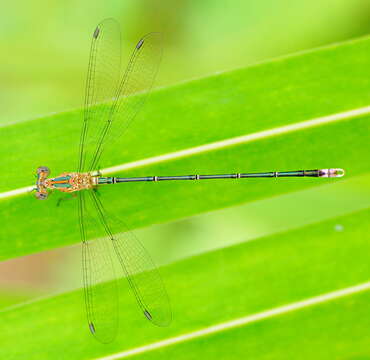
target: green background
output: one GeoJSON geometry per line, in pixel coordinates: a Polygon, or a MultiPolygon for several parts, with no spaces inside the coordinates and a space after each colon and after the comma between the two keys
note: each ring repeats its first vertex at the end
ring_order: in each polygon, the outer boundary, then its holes
{"type": "MultiPolygon", "coordinates": [[[[100,189],[101,199],[135,231],[161,268],[173,306],[174,320],[170,328],[158,329],[143,320],[123,282],[120,334],[114,343],[104,346],[96,342],[87,332],[82,301],[79,238],[75,199],[56,205],[60,195],[54,194],[45,202],[36,201],[32,193],[1,199],[0,266],[0,357],[13,359],[90,359],[140,346],[369,281],[369,231],[370,177],[369,114],[364,114],[327,124],[121,172],[114,175],[133,176],[289,170],[343,166],[347,173],[343,179],[274,179],[130,184],[100,189]]],[[[367,1],[233,1],[229,2],[201,1],[147,1],[16,2],[4,4],[1,12],[0,101],[0,151],[3,170],[0,193],[32,185],[36,167],[48,165],[54,174],[75,169],[82,114],[83,92],[91,32],[101,19],[114,16],[122,25],[125,59],[138,38],[151,30],[165,33],[165,51],[155,89],[146,106],[125,136],[106,155],[103,168],[368,106],[370,98],[370,41],[368,37],[370,5],[367,1]]],[[[136,358],[237,359],[247,356],[254,359],[322,358],[369,359],[369,294],[364,292],[333,301],[141,355],[136,358]]]]}

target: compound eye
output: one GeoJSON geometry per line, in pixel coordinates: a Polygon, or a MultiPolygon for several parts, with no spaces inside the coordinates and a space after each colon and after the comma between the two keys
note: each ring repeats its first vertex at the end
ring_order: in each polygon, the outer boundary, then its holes
{"type": "Polygon", "coordinates": [[[35,197],[40,200],[44,200],[47,199],[48,195],[49,194],[42,192],[38,192],[38,190],[35,194],[35,197]]]}
{"type": "Polygon", "coordinates": [[[45,175],[48,176],[50,172],[50,169],[49,168],[45,166],[40,166],[42,167],[38,167],[37,172],[37,174],[43,173],[47,174],[45,175]]]}

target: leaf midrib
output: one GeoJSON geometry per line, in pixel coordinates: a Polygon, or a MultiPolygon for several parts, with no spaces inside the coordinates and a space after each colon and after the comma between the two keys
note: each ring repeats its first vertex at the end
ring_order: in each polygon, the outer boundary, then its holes
{"type": "MultiPolygon", "coordinates": [[[[114,165],[108,168],[99,170],[104,175],[113,174],[119,171],[124,171],[156,164],[163,162],[177,159],[220,149],[265,139],[269,137],[277,136],[288,133],[298,131],[303,131],[311,127],[315,127],[327,125],[331,123],[353,119],[370,113],[370,106],[327,115],[321,117],[297,122],[292,124],[260,131],[256,133],[243,135],[218,141],[199,145],[189,148],[178,150],[171,153],[158,155],[143,159],[121,164],[114,165]]],[[[31,184],[30,186],[18,189],[9,190],[0,194],[0,199],[15,196],[9,193],[18,191],[17,195],[29,192],[33,187],[31,184]]]]}

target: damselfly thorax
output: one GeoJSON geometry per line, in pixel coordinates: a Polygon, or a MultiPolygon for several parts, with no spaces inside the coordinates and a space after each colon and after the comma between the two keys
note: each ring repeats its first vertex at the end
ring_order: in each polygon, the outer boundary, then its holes
{"type": "Polygon", "coordinates": [[[88,173],[69,172],[63,173],[56,177],[52,178],[47,178],[50,172],[47,167],[39,167],[37,170],[37,180],[36,184],[37,190],[36,196],[41,199],[46,199],[48,195],[48,190],[58,190],[62,192],[70,193],[78,191],[87,189],[91,189],[98,184],[98,177],[88,173]]]}

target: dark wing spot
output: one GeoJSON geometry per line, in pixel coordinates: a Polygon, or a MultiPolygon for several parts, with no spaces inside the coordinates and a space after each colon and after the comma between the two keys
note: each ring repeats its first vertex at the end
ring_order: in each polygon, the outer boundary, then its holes
{"type": "Polygon", "coordinates": [[[95,332],[95,328],[93,323],[91,323],[93,322],[89,323],[89,328],[92,334],[96,333],[95,332]]]}
{"type": "Polygon", "coordinates": [[[100,31],[99,27],[97,27],[94,32],[93,37],[96,39],[98,36],[100,32],[100,31]]]}
{"type": "Polygon", "coordinates": [[[150,313],[148,313],[150,312],[146,310],[145,309],[144,314],[148,320],[152,320],[152,317],[150,313]]]}
{"type": "Polygon", "coordinates": [[[144,39],[142,39],[137,43],[136,48],[136,49],[140,49],[144,42],[144,39]]]}

